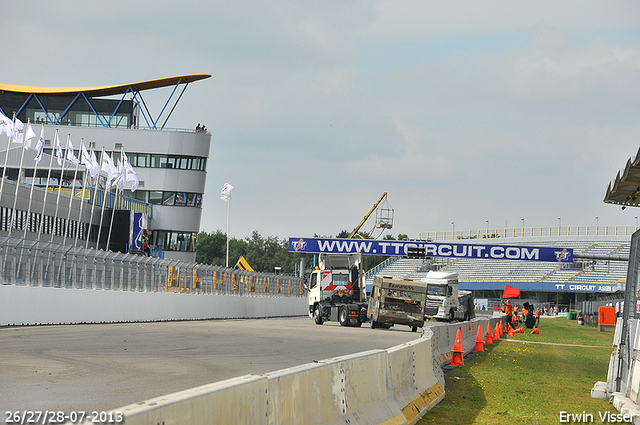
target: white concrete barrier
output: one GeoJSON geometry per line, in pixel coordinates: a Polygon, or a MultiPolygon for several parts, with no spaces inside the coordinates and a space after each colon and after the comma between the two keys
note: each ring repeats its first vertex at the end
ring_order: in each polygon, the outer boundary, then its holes
{"type": "Polygon", "coordinates": [[[343,379],[333,366],[325,363],[312,363],[271,373],[264,375],[268,380],[269,409],[268,407],[269,424],[328,423],[341,416],[343,395],[341,390],[344,384],[339,381],[343,379]]]}
{"type": "Polygon", "coordinates": [[[247,296],[212,294],[185,294],[175,293],[77,289],[7,285],[0,285],[0,325],[65,324],[86,323],[139,322],[145,321],[190,320],[221,318],[239,318],[297,316],[305,315],[307,311],[306,298],[300,297],[262,296],[247,296]]]}
{"type": "MultiPolygon", "coordinates": [[[[116,417],[120,412],[123,416],[125,425],[176,424],[184,425],[191,424],[246,424],[267,425],[267,408],[268,382],[265,377],[253,375],[248,375],[214,383],[130,405],[110,412],[110,417],[116,417]]],[[[86,420],[81,424],[92,424],[93,420],[86,420]]],[[[100,423],[109,423],[105,421],[100,423]]]]}
{"type": "Polygon", "coordinates": [[[202,423],[217,423],[282,425],[313,424],[331,425],[346,424],[414,424],[429,410],[444,398],[444,376],[441,369],[443,353],[452,351],[458,329],[462,327],[463,347],[466,353],[474,349],[478,324],[485,329],[491,321],[493,330],[498,319],[476,319],[469,323],[440,324],[426,329],[422,338],[385,350],[375,350],[324,360],[258,376],[250,375],[204,386],[117,409],[123,413],[127,424],[165,424],[198,425],[202,423]]]}
{"type": "MultiPolygon", "coordinates": [[[[390,396],[400,408],[403,416],[407,423],[413,424],[445,397],[443,373],[436,374],[434,368],[434,361],[431,340],[427,338],[423,338],[388,349],[389,364],[387,370],[390,396]],[[442,375],[442,382],[439,380],[442,375]]],[[[437,370],[441,372],[440,365],[437,365],[437,370]]]]}

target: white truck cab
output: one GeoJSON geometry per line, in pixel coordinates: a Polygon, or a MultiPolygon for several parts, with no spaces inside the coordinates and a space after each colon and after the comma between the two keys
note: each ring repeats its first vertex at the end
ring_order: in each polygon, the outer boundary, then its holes
{"type": "Polygon", "coordinates": [[[458,272],[444,272],[430,271],[421,281],[427,284],[427,299],[425,307],[425,316],[436,319],[449,321],[460,320],[468,320],[474,316],[473,305],[473,298],[470,291],[459,291],[458,286],[458,272]],[[471,308],[469,305],[469,300],[471,300],[471,308]]]}

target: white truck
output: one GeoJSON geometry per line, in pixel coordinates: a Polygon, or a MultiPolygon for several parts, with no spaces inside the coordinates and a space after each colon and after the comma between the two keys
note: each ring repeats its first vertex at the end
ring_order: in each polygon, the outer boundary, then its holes
{"type": "Polygon", "coordinates": [[[427,284],[427,298],[424,311],[425,317],[447,321],[462,320],[467,321],[475,316],[473,296],[470,291],[463,291],[458,289],[458,276],[457,272],[442,272],[430,271],[421,281],[427,284]]]}
{"type": "Polygon", "coordinates": [[[367,321],[367,305],[365,298],[364,274],[362,270],[362,254],[320,254],[318,264],[309,276],[308,285],[308,315],[314,319],[316,324],[321,325],[326,321],[337,321],[343,326],[361,326],[362,323],[367,321]]]}

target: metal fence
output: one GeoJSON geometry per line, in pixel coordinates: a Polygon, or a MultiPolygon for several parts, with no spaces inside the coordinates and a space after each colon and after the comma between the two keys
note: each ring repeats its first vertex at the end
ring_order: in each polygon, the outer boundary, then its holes
{"type": "Polygon", "coordinates": [[[615,236],[629,236],[639,228],[635,226],[566,226],[546,226],[542,227],[501,228],[466,230],[436,231],[418,232],[418,240],[439,241],[454,240],[477,239],[511,238],[526,237],[541,237],[560,238],[565,236],[576,237],[615,236]]]}
{"type": "Polygon", "coordinates": [[[245,271],[216,266],[130,254],[41,243],[37,244],[32,241],[14,240],[6,238],[0,248],[0,284],[77,289],[152,292],[171,292],[189,294],[263,295],[291,297],[302,297],[304,293],[302,280],[298,277],[245,271]]]}

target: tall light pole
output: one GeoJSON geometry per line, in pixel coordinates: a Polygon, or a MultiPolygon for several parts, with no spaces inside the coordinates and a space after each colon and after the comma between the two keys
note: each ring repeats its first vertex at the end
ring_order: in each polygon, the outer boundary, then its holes
{"type": "Polygon", "coordinates": [[[489,220],[487,219],[485,220],[486,224],[486,234],[488,237],[489,224],[489,220]]]}
{"type": "Polygon", "coordinates": [[[561,230],[561,218],[562,217],[558,216],[558,236],[560,236],[561,230]]]}
{"type": "Polygon", "coordinates": [[[599,221],[599,217],[597,216],[595,216],[596,222],[596,235],[598,235],[599,221]]]}
{"type": "Polygon", "coordinates": [[[524,218],[525,217],[521,218],[522,224],[522,236],[524,236],[524,218]]]}
{"type": "Polygon", "coordinates": [[[636,227],[635,225],[637,231],[638,225],[638,217],[636,214],[635,218],[636,222],[636,227]]]}
{"type": "Polygon", "coordinates": [[[455,239],[455,222],[453,221],[451,221],[452,229],[452,239],[455,239]]]}

